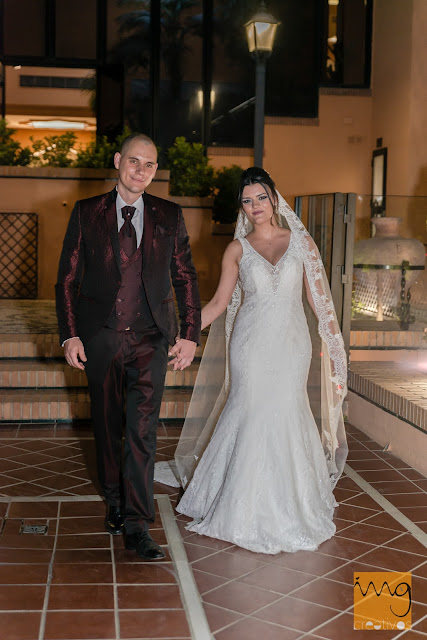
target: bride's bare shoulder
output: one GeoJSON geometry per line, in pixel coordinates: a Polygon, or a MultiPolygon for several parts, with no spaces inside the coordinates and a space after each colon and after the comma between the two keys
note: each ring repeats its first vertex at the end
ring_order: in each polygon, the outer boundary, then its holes
{"type": "Polygon", "coordinates": [[[239,261],[242,256],[243,251],[241,243],[238,239],[233,239],[227,247],[224,253],[224,258],[229,259],[235,260],[239,261]]]}

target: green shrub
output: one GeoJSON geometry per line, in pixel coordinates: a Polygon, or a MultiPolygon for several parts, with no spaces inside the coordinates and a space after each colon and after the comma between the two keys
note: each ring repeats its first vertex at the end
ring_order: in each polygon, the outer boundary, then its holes
{"type": "Polygon", "coordinates": [[[31,152],[29,147],[22,148],[20,143],[12,139],[12,137],[16,130],[8,127],[5,119],[0,118],[0,166],[24,166],[29,164],[31,160],[31,152]]]}
{"type": "Polygon", "coordinates": [[[32,137],[30,137],[33,144],[33,164],[36,166],[71,167],[74,163],[74,159],[71,151],[77,139],[75,133],[71,132],[66,132],[61,135],[47,136],[40,140],[36,140],[32,137]]]}
{"type": "Polygon", "coordinates": [[[238,213],[238,189],[239,183],[243,170],[240,166],[234,164],[229,167],[222,167],[217,173],[215,179],[215,192],[212,215],[213,220],[220,223],[229,224],[236,221],[238,213]]]}
{"type": "Polygon", "coordinates": [[[169,148],[167,153],[168,161],[168,167],[170,170],[170,194],[177,196],[197,196],[201,197],[211,195],[214,188],[214,170],[208,163],[208,159],[204,154],[204,148],[202,144],[198,143],[190,143],[186,141],[185,137],[177,137],[174,142],[173,146],[169,148]]]}
{"type": "Polygon", "coordinates": [[[114,155],[118,148],[115,142],[110,142],[106,136],[97,137],[97,138],[89,143],[85,148],[80,148],[75,161],[74,166],[81,168],[114,168],[114,155]]]}

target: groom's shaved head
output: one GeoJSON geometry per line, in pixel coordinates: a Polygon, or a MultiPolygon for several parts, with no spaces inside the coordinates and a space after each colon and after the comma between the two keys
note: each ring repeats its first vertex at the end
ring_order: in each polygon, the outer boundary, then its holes
{"type": "Polygon", "coordinates": [[[157,148],[155,144],[152,139],[144,134],[140,133],[135,133],[128,136],[122,141],[121,146],[119,152],[121,155],[125,154],[130,144],[134,141],[139,141],[143,143],[148,145],[152,145],[156,151],[157,155],[157,148]]]}

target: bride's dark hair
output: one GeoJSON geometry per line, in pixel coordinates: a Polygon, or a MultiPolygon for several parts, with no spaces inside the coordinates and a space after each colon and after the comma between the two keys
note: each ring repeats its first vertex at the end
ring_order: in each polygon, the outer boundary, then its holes
{"type": "Polygon", "coordinates": [[[242,208],[243,191],[245,187],[255,184],[258,184],[264,188],[272,206],[276,223],[278,218],[277,212],[278,206],[278,198],[274,181],[268,173],[264,169],[257,167],[251,167],[242,172],[239,184],[238,199],[239,208],[242,208]]]}

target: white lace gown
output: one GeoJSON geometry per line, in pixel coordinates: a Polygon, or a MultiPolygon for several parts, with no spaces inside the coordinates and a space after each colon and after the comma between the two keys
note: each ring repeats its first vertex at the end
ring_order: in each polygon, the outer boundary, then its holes
{"type": "Polygon", "coordinates": [[[274,267],[244,239],[240,239],[243,251],[238,272],[245,298],[239,310],[230,342],[230,393],[212,437],[176,510],[195,519],[186,527],[195,532],[231,542],[250,551],[274,554],[282,551],[315,550],[319,544],[333,536],[336,531],[332,519],[336,504],[317,427],[310,409],[306,387],[311,357],[311,341],[302,302],[303,264],[291,237],[289,248],[274,267]]]}

